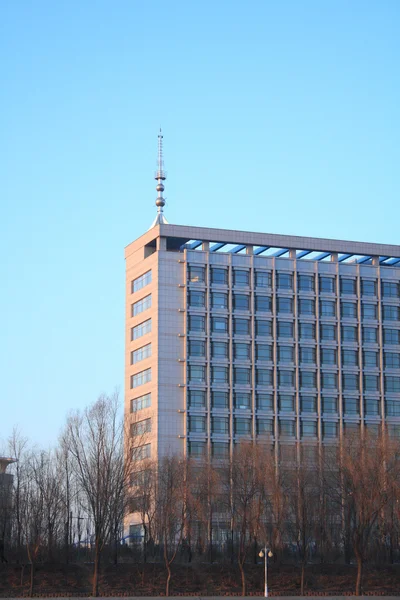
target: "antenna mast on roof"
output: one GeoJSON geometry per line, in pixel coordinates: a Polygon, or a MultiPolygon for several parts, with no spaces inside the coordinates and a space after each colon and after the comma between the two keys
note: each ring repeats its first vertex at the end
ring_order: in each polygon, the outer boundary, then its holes
{"type": "Polygon", "coordinates": [[[163,213],[163,209],[165,205],[165,200],[162,194],[163,194],[165,188],[163,183],[166,178],[166,172],[164,171],[163,148],[163,137],[162,132],[160,127],[160,131],[158,137],[158,168],[155,174],[155,180],[158,182],[156,188],[158,195],[156,201],[157,210],[157,214],[156,218],[152,224],[151,228],[159,224],[167,224],[168,222],[165,217],[163,213]]]}

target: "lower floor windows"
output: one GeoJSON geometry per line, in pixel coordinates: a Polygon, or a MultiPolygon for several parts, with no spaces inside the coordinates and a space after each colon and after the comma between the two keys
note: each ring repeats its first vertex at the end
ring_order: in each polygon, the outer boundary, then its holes
{"type": "Polygon", "coordinates": [[[211,399],[212,401],[212,407],[215,408],[223,408],[221,409],[229,408],[229,394],[226,392],[213,391],[211,399]]]}
{"type": "Polygon", "coordinates": [[[234,404],[236,409],[250,409],[251,407],[251,394],[249,393],[236,392],[234,396],[234,404]]]}
{"type": "Polygon", "coordinates": [[[356,398],[352,398],[346,397],[343,399],[343,403],[344,413],[348,415],[359,415],[360,413],[360,402],[358,397],[356,398]]]}
{"type": "Polygon", "coordinates": [[[400,417],[400,399],[386,399],[385,405],[386,413],[387,416],[400,417]]]}
{"type": "Polygon", "coordinates": [[[251,434],[251,420],[247,418],[235,418],[235,433],[239,435],[246,435],[251,434]]]}
{"type": "Polygon", "coordinates": [[[229,443],[213,442],[211,447],[212,449],[212,456],[215,458],[219,459],[223,459],[229,457],[229,443]]]}
{"type": "Polygon", "coordinates": [[[301,434],[303,438],[306,437],[316,437],[317,435],[317,423],[316,421],[312,421],[302,420],[301,423],[301,434]]]}
{"type": "Polygon", "coordinates": [[[151,432],[152,424],[151,418],[148,418],[131,424],[131,436],[135,437],[133,436],[143,435],[151,432]]]}
{"type": "Polygon", "coordinates": [[[144,444],[144,445],[132,448],[132,453],[135,459],[138,460],[142,460],[147,459],[151,457],[151,445],[150,443],[148,444],[144,444]]]}
{"type": "Polygon", "coordinates": [[[364,409],[365,415],[370,416],[378,416],[380,413],[380,400],[378,399],[370,398],[366,398],[364,401],[364,409]]]}
{"type": "Polygon", "coordinates": [[[273,436],[274,434],[274,422],[272,418],[269,419],[265,418],[260,418],[258,419],[257,420],[257,434],[260,435],[269,435],[273,436]]]}
{"type": "Polygon", "coordinates": [[[188,403],[189,407],[196,408],[196,407],[201,408],[206,406],[206,392],[201,390],[189,390],[188,395],[188,403]]]}
{"type": "Polygon", "coordinates": [[[295,421],[282,419],[279,419],[279,432],[282,437],[294,437],[295,435],[295,421]]]}
{"type": "Polygon", "coordinates": [[[322,412],[328,414],[334,414],[338,412],[338,401],[336,397],[323,396],[322,399],[322,412]]]}
{"type": "Polygon", "coordinates": [[[228,434],[229,432],[229,418],[227,417],[213,417],[212,420],[212,433],[219,434],[228,434]]]}
{"type": "Polygon", "coordinates": [[[149,393],[144,395],[137,398],[131,400],[131,412],[136,412],[145,408],[147,408],[151,406],[151,393],[149,393]]]}
{"type": "Polygon", "coordinates": [[[295,408],[295,399],[294,395],[288,394],[280,394],[279,397],[279,410],[282,412],[294,412],[295,408]]]}
{"type": "Polygon", "coordinates": [[[193,441],[189,442],[189,455],[194,458],[202,458],[205,456],[206,450],[206,443],[204,442],[196,442],[193,441]]]}
{"type": "Polygon", "coordinates": [[[302,394],[300,398],[301,412],[306,413],[306,412],[310,413],[314,413],[317,412],[317,400],[316,396],[303,395],[302,394]]]}
{"type": "Polygon", "coordinates": [[[206,424],[205,417],[201,416],[190,416],[189,419],[189,431],[192,433],[204,433],[206,430],[206,424]]]}
{"type": "Polygon", "coordinates": [[[338,434],[338,423],[334,422],[325,422],[327,421],[323,422],[323,435],[324,439],[335,438],[337,438],[338,434]]]}

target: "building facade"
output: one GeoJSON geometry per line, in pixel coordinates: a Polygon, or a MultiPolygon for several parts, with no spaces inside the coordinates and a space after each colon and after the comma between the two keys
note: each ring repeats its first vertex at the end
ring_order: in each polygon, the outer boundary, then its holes
{"type": "Polygon", "coordinates": [[[146,441],[141,450],[141,456],[155,458],[175,452],[194,457],[229,457],[236,442],[268,435],[279,454],[280,446],[297,448],[298,443],[312,447],[338,439],[344,431],[364,429],[376,431],[385,426],[396,436],[400,436],[400,246],[329,240],[180,226],[159,223],[126,248],[126,346],[125,413],[133,433],[146,433],[146,441]]]}

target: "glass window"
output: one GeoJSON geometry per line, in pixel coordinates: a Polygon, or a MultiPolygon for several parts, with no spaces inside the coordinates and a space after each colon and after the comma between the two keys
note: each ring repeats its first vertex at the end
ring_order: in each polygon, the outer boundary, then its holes
{"type": "Polygon", "coordinates": [[[306,292],[310,291],[310,292],[315,290],[314,281],[314,276],[312,275],[307,275],[299,274],[298,277],[298,287],[299,291],[303,291],[306,292]]]}
{"type": "Polygon", "coordinates": [[[304,298],[300,298],[298,303],[299,309],[299,314],[302,315],[315,315],[315,301],[312,299],[304,298]]]}
{"type": "Polygon", "coordinates": [[[396,399],[388,398],[385,401],[385,408],[386,414],[387,416],[400,417],[400,399],[396,399]]]}
{"type": "Polygon", "coordinates": [[[205,268],[204,266],[194,265],[189,265],[188,270],[188,276],[189,282],[194,283],[204,283],[205,281],[205,268]]]}
{"type": "Polygon", "coordinates": [[[243,310],[248,311],[249,309],[249,301],[250,297],[249,295],[241,294],[234,294],[233,297],[233,308],[236,310],[243,310]]]}
{"type": "Polygon", "coordinates": [[[384,344],[398,345],[400,342],[400,330],[394,329],[388,329],[384,328],[383,331],[384,344]]]}
{"type": "Polygon", "coordinates": [[[273,394],[271,393],[257,393],[256,398],[257,409],[267,411],[273,411],[274,409],[274,401],[273,394]]]}
{"type": "Polygon", "coordinates": [[[205,343],[204,341],[196,340],[191,340],[193,339],[189,340],[189,356],[200,357],[204,357],[205,355],[205,343]]]}
{"type": "Polygon", "coordinates": [[[246,384],[246,385],[251,383],[251,370],[247,368],[239,367],[235,367],[234,370],[234,379],[235,383],[240,384],[246,384]]]}
{"type": "Polygon", "coordinates": [[[325,317],[335,317],[336,315],[336,302],[328,300],[321,300],[320,303],[320,316],[325,317]]]}
{"type": "Polygon", "coordinates": [[[358,338],[358,336],[357,338],[358,330],[356,326],[350,326],[346,325],[348,326],[342,326],[342,341],[345,342],[356,342],[358,338]]]}
{"type": "Polygon", "coordinates": [[[317,435],[317,422],[315,421],[301,420],[301,434],[303,438],[316,437],[317,435]]]}
{"type": "Polygon", "coordinates": [[[131,436],[143,435],[146,433],[150,433],[152,428],[152,423],[151,418],[148,418],[131,424],[131,436]]]}
{"type": "Polygon", "coordinates": [[[229,434],[229,418],[227,417],[212,417],[212,433],[219,434],[229,434]]]}
{"type": "Polygon", "coordinates": [[[317,411],[317,400],[316,396],[309,395],[305,395],[301,394],[300,399],[301,411],[304,413],[316,413],[317,411]]]}
{"type": "Polygon", "coordinates": [[[206,406],[206,393],[205,391],[197,390],[189,390],[188,393],[188,403],[189,407],[194,408],[202,408],[206,406]]]}
{"type": "Polygon", "coordinates": [[[301,346],[300,349],[300,362],[304,364],[306,363],[309,364],[314,364],[316,360],[316,352],[314,347],[301,346]]]}
{"type": "Polygon", "coordinates": [[[285,314],[290,313],[290,315],[293,311],[293,302],[291,298],[280,298],[280,296],[277,300],[277,305],[278,313],[283,313],[285,314]]]}
{"type": "Polygon", "coordinates": [[[190,292],[189,290],[189,305],[192,307],[204,307],[205,305],[205,293],[201,291],[195,291],[191,290],[190,292]]]}
{"type": "Polygon", "coordinates": [[[256,311],[259,312],[271,312],[272,306],[272,304],[271,297],[267,296],[256,295],[255,297],[255,301],[256,311]]]}
{"type": "Polygon", "coordinates": [[[250,344],[246,343],[241,343],[235,342],[234,345],[234,356],[236,359],[249,360],[250,358],[251,347],[250,344]]]}
{"type": "Polygon", "coordinates": [[[302,445],[301,448],[302,456],[302,460],[304,461],[313,463],[317,462],[318,456],[318,447],[316,446],[302,445]]]}
{"type": "Polygon", "coordinates": [[[379,416],[380,412],[380,401],[379,399],[371,398],[368,398],[364,399],[364,407],[365,415],[370,416],[379,416]]]}
{"type": "Polygon", "coordinates": [[[367,343],[376,343],[377,341],[377,328],[369,327],[363,327],[362,331],[363,337],[363,341],[367,343]]]}
{"type": "Polygon", "coordinates": [[[150,357],[152,353],[152,348],[151,343],[148,344],[131,352],[131,364],[135,364],[145,359],[150,357]]]}
{"type": "Polygon", "coordinates": [[[226,342],[219,342],[213,341],[211,345],[212,357],[215,358],[228,358],[228,343],[226,342]]]}
{"type": "Polygon", "coordinates": [[[385,297],[393,297],[397,298],[399,295],[399,284],[396,282],[387,282],[383,281],[382,284],[382,295],[385,297]]]}
{"type": "Polygon", "coordinates": [[[295,421],[289,420],[279,419],[279,432],[282,437],[294,437],[295,435],[295,421]]]}
{"type": "Polygon", "coordinates": [[[300,386],[303,388],[312,388],[316,387],[316,373],[312,371],[300,371],[300,386]]]}
{"type": "Polygon", "coordinates": [[[224,459],[229,457],[229,443],[216,442],[212,442],[212,454],[213,458],[220,459],[224,459]]]}
{"type": "Polygon", "coordinates": [[[220,292],[212,292],[211,297],[211,307],[217,309],[227,309],[228,307],[228,296],[226,293],[220,292]]]}
{"type": "Polygon", "coordinates": [[[274,434],[274,422],[272,418],[266,419],[268,418],[258,418],[256,423],[257,425],[257,434],[260,435],[269,435],[273,436],[274,434]]]}
{"type": "Polygon", "coordinates": [[[360,411],[360,403],[359,398],[344,397],[343,401],[344,409],[344,413],[347,415],[359,415],[360,411]]]}
{"type": "Polygon", "coordinates": [[[263,369],[257,368],[256,371],[256,381],[258,385],[270,386],[273,385],[273,370],[271,369],[263,369]]]}
{"type": "Polygon", "coordinates": [[[327,341],[331,341],[336,340],[336,327],[335,325],[325,324],[321,324],[320,326],[320,330],[321,340],[327,341]]]}
{"type": "Polygon", "coordinates": [[[234,318],[233,325],[234,323],[234,332],[235,334],[244,335],[248,335],[250,331],[250,320],[248,319],[238,318],[234,318]]]}
{"type": "Polygon", "coordinates": [[[319,281],[319,289],[321,293],[335,293],[336,290],[335,279],[334,277],[322,276],[320,276],[319,281]]]}
{"type": "Polygon", "coordinates": [[[361,283],[362,294],[366,296],[375,296],[376,294],[376,281],[374,280],[369,280],[363,279],[362,278],[361,283]]]}
{"type": "Polygon", "coordinates": [[[233,275],[234,285],[240,287],[245,287],[249,286],[250,271],[246,270],[238,269],[234,269],[233,271],[233,275]]]}
{"type": "Polygon", "coordinates": [[[211,322],[212,320],[212,331],[216,333],[226,333],[228,330],[228,319],[224,317],[212,317],[211,322]]]}
{"type": "Polygon", "coordinates": [[[290,273],[286,273],[278,272],[277,275],[277,285],[278,289],[285,290],[292,290],[293,286],[293,275],[290,273]]]}
{"type": "Polygon", "coordinates": [[[357,304],[352,302],[342,302],[341,305],[341,314],[343,318],[357,318],[357,304]]]}
{"type": "Polygon", "coordinates": [[[151,332],[151,327],[152,323],[151,318],[131,328],[131,341],[135,340],[151,332]]]}
{"type": "Polygon", "coordinates": [[[251,433],[251,420],[247,418],[240,417],[236,417],[234,421],[235,429],[235,433],[239,435],[246,435],[251,433]]]}
{"type": "Polygon", "coordinates": [[[212,369],[212,382],[215,383],[227,383],[229,380],[229,370],[227,367],[217,366],[213,366],[212,369]]]}
{"type": "Polygon", "coordinates": [[[348,373],[343,373],[343,389],[346,390],[353,390],[358,391],[359,389],[359,376],[358,374],[348,373]]]}
{"type": "Polygon", "coordinates": [[[362,305],[362,315],[364,319],[376,319],[377,317],[377,305],[374,304],[364,303],[362,305]]]}
{"type": "Polygon", "coordinates": [[[266,344],[257,344],[256,347],[256,359],[260,361],[272,361],[272,345],[266,344]]]}
{"type": "Polygon", "coordinates": [[[132,293],[139,291],[141,289],[151,283],[152,279],[152,275],[151,270],[149,270],[132,281],[131,285],[131,289],[132,293]]]}
{"type": "Polygon", "coordinates": [[[336,365],[337,363],[337,353],[336,349],[321,348],[321,363],[325,365],[336,365]]]}
{"type": "Polygon", "coordinates": [[[215,408],[220,408],[224,409],[229,407],[229,396],[227,392],[212,391],[212,397],[211,395],[212,403],[212,407],[215,408]]]}
{"type": "Polygon", "coordinates": [[[246,392],[235,392],[234,397],[234,405],[236,409],[250,409],[251,407],[251,394],[246,392]]]}
{"type": "Polygon", "coordinates": [[[344,428],[345,434],[358,434],[360,429],[360,427],[359,423],[344,422],[344,428]]]}
{"type": "Polygon", "coordinates": [[[323,435],[324,439],[333,438],[337,438],[338,432],[338,424],[334,422],[330,422],[324,421],[323,424],[323,435]]]}
{"type": "Polygon", "coordinates": [[[338,401],[336,397],[332,397],[324,396],[322,398],[322,409],[323,413],[332,414],[334,414],[338,412],[338,401]]]}
{"type": "Polygon", "coordinates": [[[383,305],[383,320],[390,321],[396,320],[395,321],[399,320],[399,307],[395,306],[393,306],[383,305]]]}
{"type": "Polygon", "coordinates": [[[294,412],[295,408],[295,399],[294,395],[290,394],[279,394],[278,401],[279,399],[279,411],[282,412],[294,412]]]}
{"type": "Polygon", "coordinates": [[[255,283],[256,287],[265,288],[271,288],[272,283],[272,279],[271,274],[270,272],[261,271],[256,269],[255,274],[255,283]]]}
{"type": "Polygon", "coordinates": [[[145,408],[147,408],[151,406],[151,393],[149,393],[144,395],[137,398],[131,400],[131,412],[136,412],[145,408]]]}
{"type": "Polygon", "coordinates": [[[279,370],[278,375],[279,386],[289,387],[293,387],[294,385],[294,371],[279,370]]]}
{"type": "Polygon", "coordinates": [[[342,353],[342,361],[344,366],[358,366],[358,352],[355,350],[343,350],[342,353]]]}
{"type": "Polygon", "coordinates": [[[386,352],[384,354],[384,364],[386,368],[400,369],[400,353],[386,352]]]}
{"type": "MultiPolygon", "coordinates": [[[[279,447],[279,457],[282,462],[294,462],[296,459],[296,445],[285,445],[281,444],[279,447]]],[[[289,426],[287,429],[288,431],[288,435],[291,435],[290,432],[293,428],[289,426]]],[[[293,421],[289,421],[289,423],[294,423],[293,421]]],[[[294,437],[294,428],[292,434],[294,437]]],[[[283,428],[286,428],[285,424],[283,428]]],[[[282,431],[280,426],[281,433],[282,431]]]]}
{"type": "Polygon", "coordinates": [[[354,279],[347,278],[341,277],[340,280],[341,293],[347,295],[355,295],[356,293],[356,280],[354,279]]]}
{"type": "Polygon", "coordinates": [[[337,374],[335,373],[322,372],[321,376],[322,386],[323,388],[328,389],[336,389],[337,387],[337,374]]]}
{"type": "Polygon", "coordinates": [[[206,452],[206,443],[204,442],[198,442],[190,441],[189,444],[189,455],[194,458],[202,458],[205,456],[206,452]]]}
{"type": "Polygon", "coordinates": [[[145,384],[151,381],[151,368],[149,368],[133,375],[132,374],[130,380],[131,384],[130,387],[132,389],[145,384]]]}
{"type": "Polygon", "coordinates": [[[388,428],[387,426],[388,431],[388,435],[392,438],[396,438],[396,439],[400,438],[400,424],[388,424],[388,428]]]}
{"type": "Polygon", "coordinates": [[[299,326],[300,335],[300,339],[315,339],[315,325],[311,323],[300,323],[299,326]]]}
{"type": "Polygon", "coordinates": [[[385,391],[388,392],[393,392],[397,393],[400,392],[400,377],[398,376],[385,376],[385,391]]]}
{"type": "Polygon", "coordinates": [[[189,365],[189,382],[192,383],[201,383],[205,382],[205,374],[206,370],[204,366],[200,365],[189,365]]]}
{"type": "Polygon", "coordinates": [[[189,331],[194,332],[205,332],[205,318],[204,316],[196,315],[189,315],[189,331]]]}
{"type": "Polygon", "coordinates": [[[278,358],[279,362],[284,363],[292,363],[294,359],[294,347],[290,346],[286,346],[280,345],[278,347],[278,358]]]}
{"type": "Polygon", "coordinates": [[[278,322],[278,336],[281,337],[293,337],[293,323],[291,322],[278,322]]]}
{"type": "Polygon", "coordinates": [[[378,353],[374,351],[364,351],[363,354],[363,359],[364,367],[377,367],[378,365],[378,353]]]}
{"type": "Polygon", "coordinates": [[[227,284],[228,282],[228,271],[226,268],[212,267],[211,268],[211,282],[215,284],[227,284]]]}
{"type": "Polygon", "coordinates": [[[272,334],[272,323],[273,322],[269,321],[256,320],[256,335],[265,337],[266,336],[271,336],[272,334]]]}
{"type": "Polygon", "coordinates": [[[133,449],[135,453],[135,458],[138,460],[144,460],[151,457],[151,444],[149,443],[150,444],[145,444],[141,446],[137,447],[133,449]]]}
{"type": "Polygon", "coordinates": [[[137,315],[143,312],[151,307],[152,303],[152,297],[150,293],[149,295],[138,301],[132,304],[131,311],[131,315],[132,317],[137,315]]]}

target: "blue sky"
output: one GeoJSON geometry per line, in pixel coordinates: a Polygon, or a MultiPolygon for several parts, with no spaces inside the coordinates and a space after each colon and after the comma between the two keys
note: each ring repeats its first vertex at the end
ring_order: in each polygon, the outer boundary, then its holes
{"type": "Polygon", "coordinates": [[[144,232],[154,219],[156,149],[158,128],[163,126],[165,150],[167,217],[171,223],[392,243],[399,243],[400,3],[396,0],[315,0],[180,1],[90,0],[2,0],[0,7],[0,280],[1,338],[0,353],[1,401],[0,439],[5,439],[16,425],[37,444],[53,444],[67,413],[118,387],[123,395],[124,343],[124,246],[144,232]]]}

